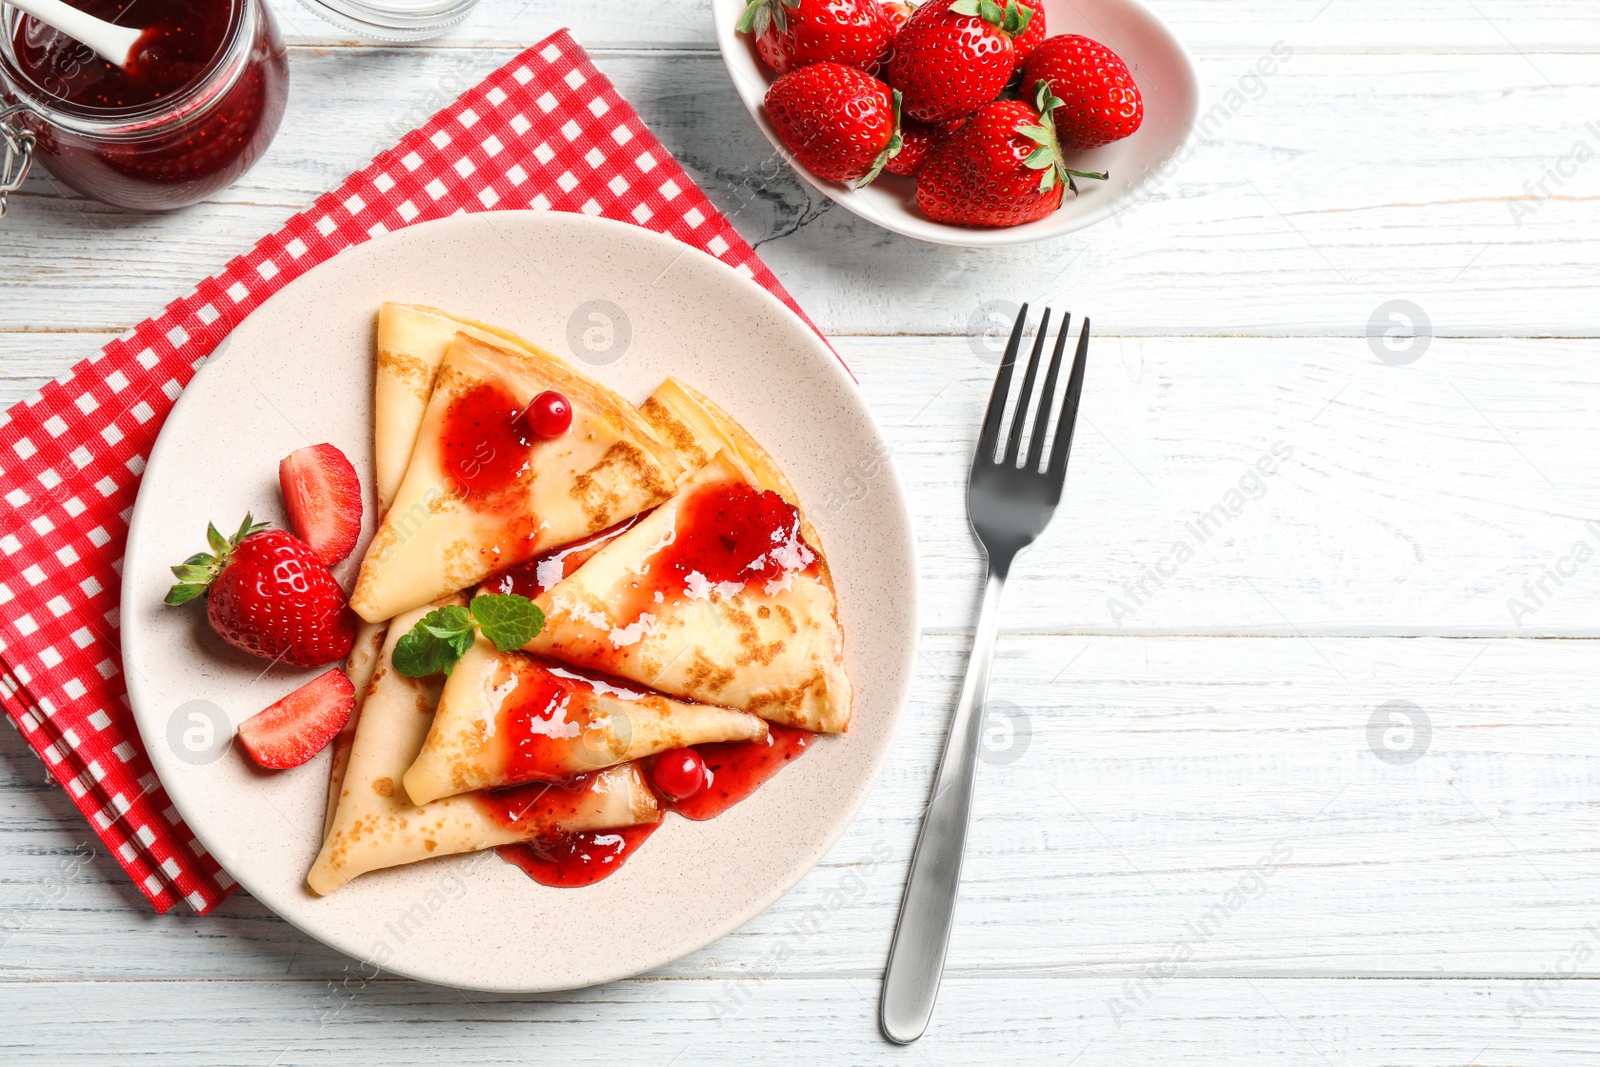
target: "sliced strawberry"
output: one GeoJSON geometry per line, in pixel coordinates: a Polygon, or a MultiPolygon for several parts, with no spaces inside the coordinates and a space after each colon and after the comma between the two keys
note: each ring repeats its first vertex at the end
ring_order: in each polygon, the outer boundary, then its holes
{"type": "Polygon", "coordinates": [[[332,565],[348,557],[355,547],[360,534],[363,506],[359,477],[349,459],[335,446],[326,443],[298,449],[280,462],[280,484],[292,530],[313,549],[324,563],[332,565]]]}
{"type": "Polygon", "coordinates": [[[243,722],[236,732],[249,757],[262,768],[287,769],[306,763],[334,739],[348,720],[355,703],[354,686],[343,670],[334,667],[243,722]]]}

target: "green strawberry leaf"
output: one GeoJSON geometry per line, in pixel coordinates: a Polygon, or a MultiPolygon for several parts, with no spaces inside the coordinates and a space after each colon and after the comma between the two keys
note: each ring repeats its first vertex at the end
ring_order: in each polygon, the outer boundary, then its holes
{"type": "Polygon", "coordinates": [[[896,88],[892,93],[893,128],[890,140],[874,161],[867,173],[850,185],[852,189],[859,189],[868,185],[879,176],[888,160],[899,154],[903,146],[903,138],[901,130],[901,112],[902,92],[896,88]]]}
{"type": "Polygon", "coordinates": [[[1056,169],[1052,164],[1044,173],[1041,178],[1038,190],[1042,193],[1046,193],[1056,185],[1056,169]]]}
{"type": "Polygon", "coordinates": [[[210,566],[185,564],[170,568],[173,574],[183,583],[198,584],[203,586],[209,583],[213,575],[213,570],[210,566]]]}
{"type": "Polygon", "coordinates": [[[164,598],[164,603],[169,606],[177,606],[186,603],[207,592],[209,586],[205,584],[190,584],[185,583],[172,586],[164,598]]]}
{"type": "Polygon", "coordinates": [[[207,524],[206,535],[208,545],[212,551],[192,554],[180,565],[169,568],[180,583],[170,588],[163,601],[172,607],[189,602],[207,591],[209,585],[229,564],[233,552],[238,543],[251,534],[268,528],[270,524],[256,523],[248,512],[237,532],[230,538],[223,535],[212,522],[207,524]]]}
{"type": "Polygon", "coordinates": [[[972,17],[978,17],[980,0],[957,0],[949,6],[949,10],[955,13],[972,17]]]}
{"type": "Polygon", "coordinates": [[[1024,165],[1030,169],[1038,170],[1047,168],[1054,169],[1056,161],[1055,156],[1055,150],[1053,146],[1041,145],[1034,149],[1024,161],[1024,165]]]}
{"type": "Polygon", "coordinates": [[[543,611],[528,598],[514,594],[482,594],[472,601],[472,613],[483,633],[500,651],[506,652],[521,648],[539,634],[545,622],[543,611]]]}
{"type": "Polygon", "coordinates": [[[978,16],[988,23],[998,27],[1004,22],[1004,10],[993,0],[978,0],[978,16]]]}
{"type": "Polygon", "coordinates": [[[1018,126],[1015,132],[1042,146],[1048,146],[1054,143],[1054,137],[1050,130],[1042,126],[1018,126]]]}
{"type": "Polygon", "coordinates": [[[1018,4],[1015,0],[1010,0],[1007,6],[1005,30],[1014,38],[1023,34],[1026,30],[1034,14],[1033,9],[1025,5],[1018,4]]]}

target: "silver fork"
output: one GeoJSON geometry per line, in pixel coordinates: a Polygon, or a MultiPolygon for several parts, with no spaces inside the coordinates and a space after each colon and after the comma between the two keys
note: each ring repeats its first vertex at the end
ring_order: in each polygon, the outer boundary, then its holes
{"type": "Polygon", "coordinates": [[[969,520],[988,557],[988,575],[968,667],[911,864],[882,989],[879,1020],[885,1037],[902,1045],[921,1037],[933,1013],[952,926],[973,792],[975,770],[1003,587],[1017,552],[1034,542],[1050,521],[1060,501],[1083,382],[1090,329],[1085,318],[1047,461],[1044,450],[1071,319],[1070,313],[1063,319],[1036,408],[1026,454],[1020,451],[1052,312],[1044,310],[1023,380],[1003,454],[996,458],[1015,363],[1026,322],[1027,304],[1018,315],[993,386],[968,484],[969,520]]]}

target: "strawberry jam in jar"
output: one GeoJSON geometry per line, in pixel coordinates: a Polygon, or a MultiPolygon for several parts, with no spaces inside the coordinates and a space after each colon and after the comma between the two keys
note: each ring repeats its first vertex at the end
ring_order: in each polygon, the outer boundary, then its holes
{"type": "MultiPolygon", "coordinates": [[[[26,162],[29,152],[46,164],[56,179],[80,193],[112,205],[146,211],[168,210],[192,204],[231,184],[259,159],[277,130],[287,98],[286,52],[277,26],[264,0],[74,0],[74,6],[104,20],[143,29],[127,68],[118,67],[69,37],[7,6],[0,41],[0,132],[10,157],[26,162]]],[[[21,181],[14,165],[5,186],[15,188],[21,181]]]]}

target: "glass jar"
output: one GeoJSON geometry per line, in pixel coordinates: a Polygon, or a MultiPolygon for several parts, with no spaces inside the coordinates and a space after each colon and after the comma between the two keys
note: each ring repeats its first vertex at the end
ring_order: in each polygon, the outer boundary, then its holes
{"type": "Polygon", "coordinates": [[[302,5],[333,25],[366,39],[389,42],[409,42],[438,36],[467,17],[478,0],[301,0],[302,5]]]}
{"type": "Polygon", "coordinates": [[[192,204],[233,183],[261,157],[276,132],[287,100],[287,54],[277,24],[263,0],[141,0],[133,9],[153,17],[190,18],[196,6],[216,4],[216,19],[228,18],[216,54],[179,88],[152,101],[125,107],[94,106],[70,98],[66,83],[84,62],[102,62],[72,41],[47,37],[56,33],[8,6],[0,23],[0,140],[4,140],[4,168],[0,168],[0,213],[6,192],[19,186],[31,155],[46,164],[56,179],[80,193],[112,205],[144,211],[170,210],[192,204]]]}

